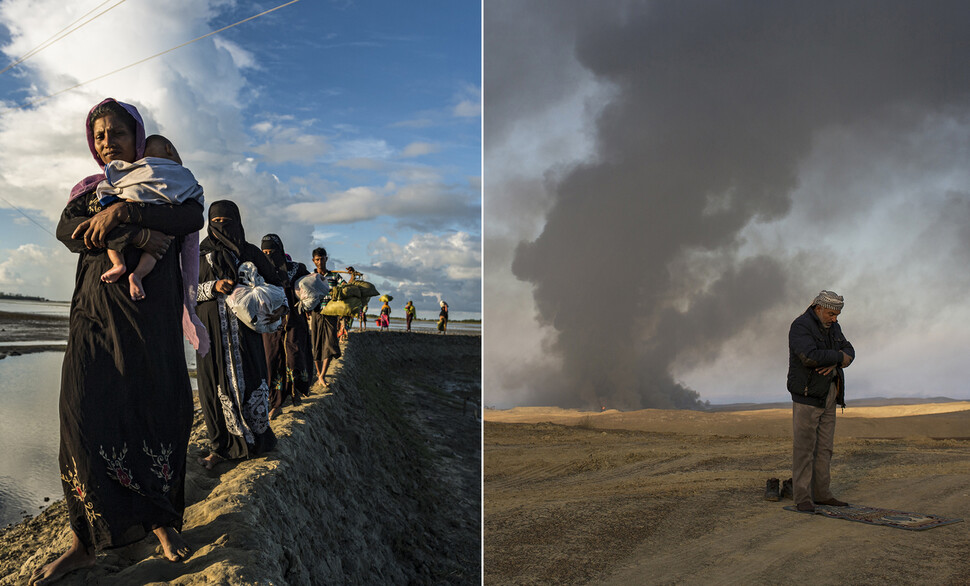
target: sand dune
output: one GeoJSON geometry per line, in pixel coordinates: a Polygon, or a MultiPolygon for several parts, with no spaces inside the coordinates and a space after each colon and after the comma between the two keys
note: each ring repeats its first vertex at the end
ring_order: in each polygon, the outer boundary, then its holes
{"type": "MultiPolygon", "coordinates": [[[[762,435],[776,437],[791,436],[791,408],[717,412],[648,409],[628,412],[609,410],[602,412],[588,412],[550,407],[519,407],[509,410],[485,410],[485,421],[508,423],[529,423],[550,422],[565,425],[583,425],[597,428],[712,435],[762,435]]],[[[947,403],[914,404],[871,407],[850,407],[838,412],[838,434],[843,437],[876,438],[928,437],[935,438],[959,438],[970,437],[970,402],[960,401],[947,403]]]]}
{"type": "MultiPolygon", "coordinates": [[[[964,584],[970,579],[970,525],[960,523],[922,532],[911,532],[788,512],[762,497],[767,477],[790,477],[791,411],[784,409],[718,413],[649,410],[625,412],[588,413],[551,408],[520,408],[507,411],[486,411],[485,448],[485,571],[488,584],[796,584],[870,584],[903,583],[964,584]]],[[[970,403],[848,408],[838,418],[832,488],[839,497],[858,504],[970,519],[970,441],[962,439],[970,435],[970,403]]]]}

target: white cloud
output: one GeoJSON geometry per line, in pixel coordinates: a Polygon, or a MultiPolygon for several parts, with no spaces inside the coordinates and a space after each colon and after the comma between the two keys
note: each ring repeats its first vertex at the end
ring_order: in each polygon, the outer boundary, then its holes
{"type": "Polygon", "coordinates": [[[401,157],[404,158],[416,157],[434,153],[439,151],[440,149],[439,145],[425,142],[413,142],[404,148],[401,153],[401,157]]]}
{"type": "Polygon", "coordinates": [[[222,37],[216,36],[213,40],[214,45],[218,48],[228,52],[236,66],[241,69],[249,68],[256,69],[261,69],[258,64],[253,54],[235,43],[222,37]]]}
{"type": "Polygon", "coordinates": [[[456,98],[458,101],[452,112],[454,116],[461,117],[476,117],[481,115],[482,109],[482,93],[480,87],[466,84],[456,98]]]}
{"type": "Polygon", "coordinates": [[[76,261],[76,257],[63,247],[48,248],[32,244],[24,244],[12,250],[0,250],[0,288],[2,292],[45,297],[52,296],[56,300],[68,300],[73,287],[74,271],[63,269],[76,261]]]}
{"type": "Polygon", "coordinates": [[[478,235],[465,232],[456,232],[448,234],[419,233],[413,236],[407,244],[400,245],[383,236],[368,245],[368,253],[374,260],[371,265],[356,267],[376,275],[385,280],[393,288],[388,293],[414,300],[419,310],[436,310],[438,302],[445,298],[452,310],[479,314],[481,310],[481,241],[478,235]]]}
{"type": "Polygon", "coordinates": [[[383,217],[392,217],[401,222],[440,226],[456,223],[476,223],[480,215],[478,194],[437,183],[414,184],[401,186],[392,183],[381,187],[361,186],[337,192],[328,193],[323,201],[293,203],[286,208],[286,213],[305,218],[325,218],[328,224],[352,223],[383,217]]]}
{"type": "Polygon", "coordinates": [[[393,150],[384,139],[369,138],[341,142],[334,144],[334,149],[333,158],[337,160],[362,159],[390,159],[393,155],[393,150]]]}
{"type": "Polygon", "coordinates": [[[272,124],[264,122],[253,126],[266,140],[250,149],[261,156],[261,160],[266,163],[298,163],[306,165],[311,165],[317,163],[321,157],[329,151],[330,147],[324,137],[308,133],[305,128],[306,124],[296,125],[290,125],[272,124]]]}

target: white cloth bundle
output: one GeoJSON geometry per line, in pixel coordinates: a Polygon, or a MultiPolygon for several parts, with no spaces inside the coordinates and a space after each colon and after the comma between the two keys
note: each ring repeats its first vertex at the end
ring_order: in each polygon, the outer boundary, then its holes
{"type": "Polygon", "coordinates": [[[297,280],[294,289],[298,300],[297,305],[297,309],[302,312],[309,312],[315,310],[330,292],[330,288],[325,278],[318,273],[312,273],[297,280]]]}
{"type": "Polygon", "coordinates": [[[252,262],[247,261],[241,264],[238,271],[238,279],[236,287],[226,298],[226,302],[239,321],[251,329],[259,333],[267,333],[275,331],[282,325],[282,317],[288,313],[288,306],[285,293],[282,287],[265,283],[252,262]]]}

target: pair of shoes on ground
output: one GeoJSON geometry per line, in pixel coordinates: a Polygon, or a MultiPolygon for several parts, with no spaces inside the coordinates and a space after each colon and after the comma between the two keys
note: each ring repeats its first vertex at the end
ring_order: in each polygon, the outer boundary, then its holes
{"type": "Polygon", "coordinates": [[[816,508],[816,505],[820,505],[840,507],[848,506],[848,503],[832,497],[831,498],[814,502],[807,500],[800,503],[796,506],[796,510],[803,512],[815,512],[816,508]]]}
{"type": "Polygon", "coordinates": [[[769,478],[766,484],[765,495],[765,500],[776,502],[784,498],[790,499],[793,498],[792,483],[791,477],[783,482],[776,478],[769,478]]]}

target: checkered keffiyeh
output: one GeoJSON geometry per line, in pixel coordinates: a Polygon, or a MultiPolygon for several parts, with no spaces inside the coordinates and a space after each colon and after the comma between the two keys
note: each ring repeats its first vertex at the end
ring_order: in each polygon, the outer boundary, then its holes
{"type": "Polygon", "coordinates": [[[837,311],[841,311],[844,306],[844,298],[834,292],[826,290],[822,290],[813,301],[813,305],[821,306],[821,307],[837,311]]]}

